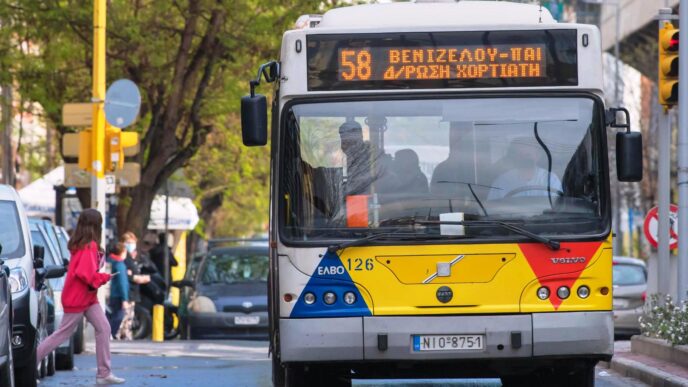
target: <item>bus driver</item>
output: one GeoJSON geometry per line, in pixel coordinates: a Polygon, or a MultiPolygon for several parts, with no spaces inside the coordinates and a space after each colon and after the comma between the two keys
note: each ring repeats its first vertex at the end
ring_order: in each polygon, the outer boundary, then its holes
{"type": "Polygon", "coordinates": [[[540,156],[538,151],[539,147],[530,143],[529,139],[525,138],[519,138],[512,141],[509,151],[502,165],[508,165],[513,167],[500,175],[494,181],[488,195],[488,200],[500,199],[513,196],[515,197],[534,196],[548,196],[548,191],[555,195],[560,195],[562,190],[562,185],[558,177],[554,173],[550,173],[537,165],[538,160],[540,156]]]}

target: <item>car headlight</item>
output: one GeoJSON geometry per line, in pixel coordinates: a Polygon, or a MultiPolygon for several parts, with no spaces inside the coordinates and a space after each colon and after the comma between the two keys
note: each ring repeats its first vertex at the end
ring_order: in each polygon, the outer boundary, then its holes
{"type": "Polygon", "coordinates": [[[192,300],[189,304],[188,308],[192,311],[196,313],[214,313],[217,311],[214,302],[210,298],[202,296],[198,296],[192,300]]]}
{"type": "Polygon", "coordinates": [[[10,274],[9,281],[11,293],[16,293],[21,292],[28,287],[28,279],[23,269],[19,267],[10,270],[10,274]]]}

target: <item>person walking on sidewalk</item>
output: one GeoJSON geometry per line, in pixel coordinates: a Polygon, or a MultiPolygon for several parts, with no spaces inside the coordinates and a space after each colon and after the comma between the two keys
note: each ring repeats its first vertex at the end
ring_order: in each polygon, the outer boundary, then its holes
{"type": "Polygon", "coordinates": [[[127,254],[123,243],[117,243],[112,247],[107,261],[111,264],[113,279],[110,286],[109,311],[107,314],[108,320],[110,324],[112,337],[116,339],[120,338],[118,334],[125,312],[129,307],[129,287],[127,271],[125,260],[127,254]]]}
{"type": "Polygon", "coordinates": [[[69,339],[84,316],[95,329],[97,369],[96,384],[100,385],[111,384],[121,384],[126,381],[111,374],[111,357],[109,344],[111,331],[110,326],[103,310],[97,299],[97,291],[99,287],[108,282],[111,278],[110,274],[98,272],[104,263],[104,253],[100,248],[103,217],[96,209],[86,209],[80,215],[73,235],[69,242],[68,247],[71,253],[71,260],[62,295],[62,304],[65,312],[60,327],[40,344],[37,350],[37,359],[42,359],[62,343],[69,339]]]}

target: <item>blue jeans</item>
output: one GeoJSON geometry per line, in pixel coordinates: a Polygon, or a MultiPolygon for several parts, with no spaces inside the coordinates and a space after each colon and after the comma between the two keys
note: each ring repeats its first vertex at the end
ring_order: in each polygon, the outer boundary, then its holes
{"type": "Polygon", "coordinates": [[[110,312],[107,315],[111,330],[112,337],[115,337],[119,330],[121,324],[124,317],[124,311],[122,305],[123,300],[120,298],[110,298],[109,303],[109,308],[110,312]]]}

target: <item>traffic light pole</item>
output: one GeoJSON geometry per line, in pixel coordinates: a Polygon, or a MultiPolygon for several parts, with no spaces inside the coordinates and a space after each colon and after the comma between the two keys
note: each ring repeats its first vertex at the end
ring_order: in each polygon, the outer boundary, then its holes
{"type": "Polygon", "coordinates": [[[103,224],[101,238],[101,246],[105,246],[105,231],[106,203],[104,165],[105,141],[105,116],[104,107],[106,91],[106,0],[94,0],[93,37],[93,83],[92,87],[93,101],[93,121],[91,143],[92,169],[91,188],[91,207],[98,210],[103,217],[103,224]]]}
{"type": "MultiPolygon", "coordinates": [[[[670,280],[671,275],[670,264],[670,220],[669,216],[670,202],[670,165],[671,127],[670,116],[666,108],[662,106],[659,113],[658,142],[658,163],[657,167],[658,171],[657,192],[658,217],[657,276],[657,292],[665,295],[671,293],[670,280]]],[[[674,12],[671,8],[664,8],[659,10],[659,28],[660,32],[664,28],[664,24],[674,12]]]]}
{"type": "MultiPolygon", "coordinates": [[[[678,189],[679,193],[678,228],[679,251],[678,258],[678,296],[680,300],[686,300],[688,259],[688,88],[684,83],[684,87],[679,87],[679,100],[678,143],[678,189]]],[[[688,38],[688,6],[688,0],[681,0],[679,18],[679,42],[683,40],[684,44],[679,44],[679,58],[684,57],[679,62],[679,78],[685,82],[688,78],[688,38]]]]}

